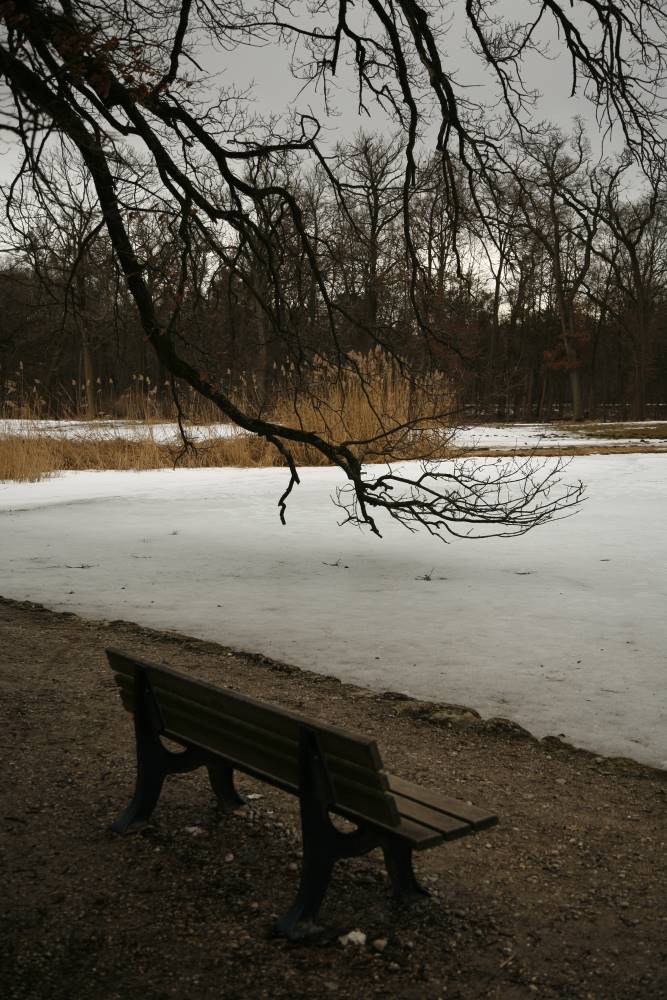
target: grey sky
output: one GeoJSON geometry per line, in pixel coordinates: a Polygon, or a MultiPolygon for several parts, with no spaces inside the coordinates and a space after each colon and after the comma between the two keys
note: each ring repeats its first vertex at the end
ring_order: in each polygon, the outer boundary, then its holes
{"type": "MultiPolygon", "coordinates": [[[[220,82],[227,86],[234,85],[242,89],[254,82],[255,109],[260,113],[282,115],[289,106],[306,113],[310,107],[317,111],[331,141],[349,137],[359,128],[383,131],[391,126],[388,118],[372,99],[367,102],[370,115],[359,114],[354,80],[350,71],[343,68],[338,74],[334,102],[339,114],[328,118],[322,116],[322,95],[309,86],[300,93],[303,83],[295,79],[290,70],[290,53],[286,46],[270,44],[263,47],[239,45],[234,52],[208,50],[205,55],[206,67],[221,73],[220,82]]],[[[573,98],[570,93],[572,81],[570,61],[557,37],[545,27],[540,36],[550,50],[550,56],[529,55],[525,65],[525,79],[530,88],[539,91],[540,97],[533,110],[533,119],[550,121],[566,132],[570,130],[575,117],[583,118],[595,152],[600,151],[602,138],[591,103],[580,93],[573,98]]],[[[498,95],[497,83],[491,72],[474,52],[465,18],[460,15],[451,22],[441,48],[445,69],[453,72],[463,94],[492,106],[498,95]]],[[[605,151],[620,146],[620,129],[617,134],[606,141],[605,151]]],[[[503,0],[500,6],[517,17],[519,5],[503,0]]]]}
{"type": "MultiPolygon", "coordinates": [[[[232,51],[219,51],[209,46],[198,53],[207,70],[217,73],[219,84],[243,89],[254,81],[255,109],[264,114],[283,114],[290,106],[306,113],[311,106],[322,122],[324,143],[331,145],[338,139],[350,137],[357,129],[388,131],[393,127],[382,110],[369,100],[370,116],[358,113],[352,73],[341,70],[335,101],[340,115],[326,118],[323,114],[321,96],[311,88],[299,94],[302,85],[290,72],[290,49],[285,45],[270,43],[263,47],[252,47],[240,44],[232,51]]],[[[542,41],[548,42],[552,52],[552,59],[529,55],[526,66],[526,82],[540,91],[541,96],[533,112],[534,121],[551,120],[564,131],[570,131],[575,115],[584,118],[595,156],[600,152],[602,135],[592,107],[582,96],[570,97],[571,66],[562,44],[547,21],[540,28],[542,41]]],[[[498,94],[498,88],[490,71],[473,51],[469,38],[470,30],[465,17],[465,5],[459,0],[442,1],[443,16],[451,17],[448,32],[442,43],[443,63],[470,97],[492,105],[498,94]]],[[[526,0],[499,0],[494,10],[508,19],[518,19],[534,15],[535,7],[526,0]]],[[[16,149],[9,146],[1,147],[0,179],[6,179],[16,158],[16,149]]],[[[606,142],[605,151],[621,148],[619,128],[606,142]]],[[[571,17],[575,8],[585,9],[585,5],[575,5],[567,11],[571,17]]],[[[426,135],[427,139],[435,134],[434,126],[426,135]]],[[[356,9],[361,12],[367,7],[360,3],[356,9]]],[[[302,26],[310,27],[303,14],[302,26]]],[[[297,7],[303,12],[307,9],[305,4],[297,7]]]]}

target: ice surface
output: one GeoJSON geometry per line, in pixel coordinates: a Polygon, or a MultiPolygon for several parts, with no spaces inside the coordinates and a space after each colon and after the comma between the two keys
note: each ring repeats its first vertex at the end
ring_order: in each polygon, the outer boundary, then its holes
{"type": "Polygon", "coordinates": [[[343,476],[335,469],[305,469],[289,503],[287,527],[279,524],[276,502],[287,481],[283,469],[224,469],[70,473],[34,484],[0,484],[0,594],[95,618],[122,618],[262,653],[373,688],[402,691],[421,698],[470,705],[484,714],[512,718],[539,736],[553,734],[602,753],[620,754],[667,768],[667,529],[666,525],[667,455],[631,454],[574,458],[568,477],[586,481],[589,498],[578,515],[512,540],[458,541],[448,546],[388,523],[382,540],[353,528],[336,526],[339,513],[328,499],[343,476]]]}

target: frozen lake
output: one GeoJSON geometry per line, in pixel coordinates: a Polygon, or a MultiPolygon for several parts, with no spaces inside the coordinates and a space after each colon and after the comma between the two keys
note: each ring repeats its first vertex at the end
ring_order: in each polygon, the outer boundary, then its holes
{"type": "Polygon", "coordinates": [[[335,469],[304,469],[303,482],[290,499],[287,527],[279,524],[276,502],[287,481],[282,469],[243,469],[70,473],[36,484],[0,483],[0,594],[95,618],[122,618],[158,628],[168,628],[270,656],[374,688],[402,691],[426,699],[471,705],[486,716],[499,715],[514,719],[537,735],[559,735],[580,746],[667,767],[667,531],[664,508],[667,491],[667,455],[631,454],[574,458],[568,478],[585,480],[589,498],[576,517],[549,525],[518,539],[455,542],[448,546],[387,523],[384,540],[336,523],[339,513],[328,499],[341,476],[335,469]]]}

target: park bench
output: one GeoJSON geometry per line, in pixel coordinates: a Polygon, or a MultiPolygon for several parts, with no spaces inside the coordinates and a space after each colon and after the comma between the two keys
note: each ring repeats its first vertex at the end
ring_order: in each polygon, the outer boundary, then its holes
{"type": "Polygon", "coordinates": [[[385,772],[374,740],[305,718],[284,709],[196,679],[163,666],[111,649],[106,651],[125,708],[133,714],[137,749],[137,776],[134,797],[112,828],[118,834],[147,821],[156,805],[166,776],[206,766],[213,790],[223,810],[229,812],[244,803],[234,786],[233,773],[235,769],[300,797],[303,855],[300,885],[294,904],[278,923],[279,931],[294,939],[312,930],[336,860],[382,849],[394,896],[399,899],[427,894],[418,883],[412,867],[412,853],[495,825],[497,816],[465,802],[443,796],[385,772]],[[333,824],[330,812],[351,821],[357,828],[345,833],[333,824]],[[163,737],[183,747],[180,751],[169,750],[162,744],[163,737]]]}

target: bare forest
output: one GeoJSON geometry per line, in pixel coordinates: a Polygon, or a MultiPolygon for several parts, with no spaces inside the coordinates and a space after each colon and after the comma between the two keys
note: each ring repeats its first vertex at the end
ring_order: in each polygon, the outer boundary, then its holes
{"type": "MultiPolygon", "coordinates": [[[[458,166],[459,203],[455,229],[447,189],[437,158],[419,164],[409,203],[420,264],[417,288],[419,307],[435,334],[432,340],[419,335],[410,297],[412,274],[403,243],[403,153],[400,141],[364,131],[336,149],[326,166],[335,170],[345,200],[334,196],[322,165],[304,169],[289,152],[261,167],[262,183],[291,191],[301,206],[319,271],[340,314],[337,345],[382,379],[395,358],[438,377],[454,419],[514,420],[657,418],[667,416],[667,192],[663,174],[638,182],[632,158],[622,155],[591,168],[586,138],[579,127],[569,137],[555,130],[511,149],[523,172],[488,190],[469,191],[458,166]]],[[[136,308],[121,277],[90,182],[65,150],[41,164],[59,200],[25,199],[2,226],[0,379],[1,403],[5,416],[159,416],[173,413],[174,400],[168,374],[142,336],[136,308]]],[[[249,243],[238,245],[233,269],[194,231],[188,246],[188,270],[181,280],[181,234],[150,189],[156,182],[146,167],[143,211],[127,213],[127,225],[141,254],[146,278],[165,326],[177,307],[191,347],[216,364],[227,390],[270,409],[293,388],[294,357],[260,305],[276,275],[290,325],[300,331],[304,351],[325,364],[331,348],[327,312],[281,193],[264,199],[256,223],[268,256],[258,257],[249,243]]],[[[189,401],[193,417],[202,416],[202,408],[189,401]]]]}

